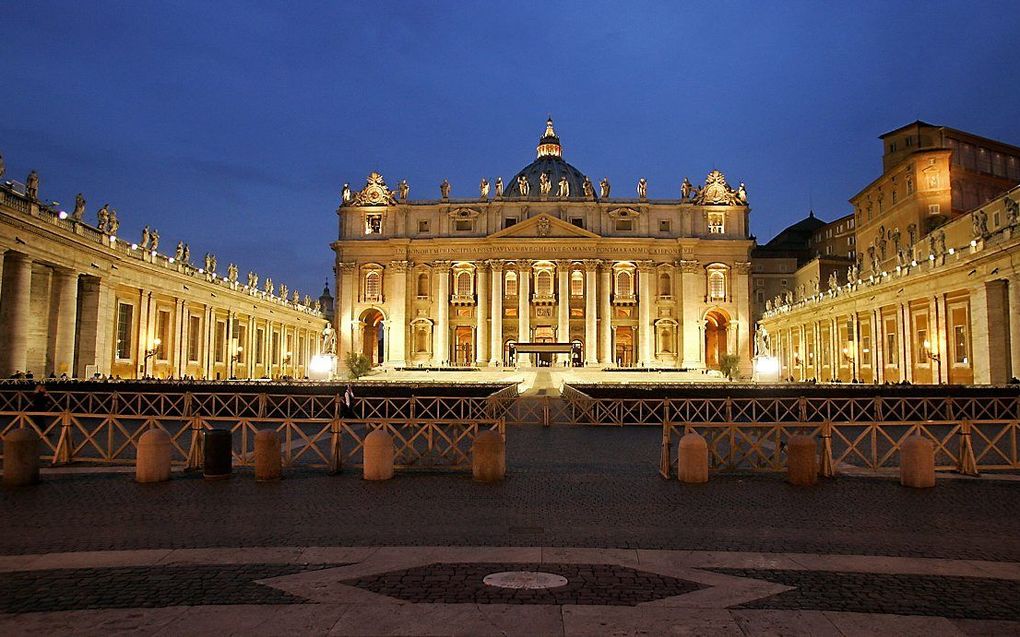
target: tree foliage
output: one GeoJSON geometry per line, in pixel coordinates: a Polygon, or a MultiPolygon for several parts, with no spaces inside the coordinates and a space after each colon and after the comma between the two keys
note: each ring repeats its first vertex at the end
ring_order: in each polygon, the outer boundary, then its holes
{"type": "Polygon", "coordinates": [[[356,379],[368,374],[372,367],[371,361],[362,353],[348,352],[345,358],[345,364],[351,379],[356,379]]]}

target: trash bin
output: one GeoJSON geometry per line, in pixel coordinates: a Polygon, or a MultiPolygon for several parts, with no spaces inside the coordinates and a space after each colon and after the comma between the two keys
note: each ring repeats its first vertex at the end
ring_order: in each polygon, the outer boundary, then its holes
{"type": "Polygon", "coordinates": [[[229,478],[232,472],[232,435],[229,430],[213,429],[204,432],[204,454],[203,475],[207,479],[229,478]]]}

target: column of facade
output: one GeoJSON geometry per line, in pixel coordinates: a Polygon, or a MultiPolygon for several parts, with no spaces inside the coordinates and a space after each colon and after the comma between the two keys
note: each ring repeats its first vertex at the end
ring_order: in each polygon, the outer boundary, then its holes
{"type": "Polygon", "coordinates": [[[683,357],[681,366],[690,369],[703,369],[705,364],[702,352],[704,345],[704,338],[702,333],[703,323],[700,315],[701,299],[705,298],[701,288],[704,277],[704,271],[696,260],[682,260],[679,262],[681,291],[683,298],[683,357]]]}
{"type": "Polygon", "coordinates": [[[881,309],[877,308],[872,311],[872,327],[873,347],[872,347],[875,382],[878,383],[884,382],[886,376],[885,371],[885,350],[884,325],[882,321],[881,309]]]}
{"type": "Polygon", "coordinates": [[[742,373],[749,375],[752,373],[751,352],[751,339],[754,327],[751,323],[751,285],[750,280],[751,262],[736,262],[734,269],[734,286],[732,296],[735,307],[735,327],[736,331],[735,340],[736,354],[740,357],[742,373]]]}
{"type": "MultiPolygon", "coordinates": [[[[597,292],[599,307],[599,360],[604,365],[610,365],[614,364],[613,345],[611,291],[612,270],[610,261],[602,261],[600,265],[599,280],[597,292]]],[[[595,289],[589,290],[586,285],[585,294],[594,296],[595,289]]]]}
{"type": "Polygon", "coordinates": [[[850,332],[848,340],[851,342],[850,355],[853,357],[851,363],[851,380],[861,380],[860,368],[861,350],[860,325],[859,326],[858,316],[856,311],[851,312],[850,332]]]}
{"type": "Polygon", "coordinates": [[[54,268],[53,279],[57,307],[54,315],[56,319],[53,362],[53,372],[58,375],[65,373],[69,376],[74,376],[74,358],[77,311],[78,277],[77,272],[69,269],[59,268],[54,268]]]}
{"type": "Polygon", "coordinates": [[[597,346],[597,286],[596,282],[599,260],[584,260],[585,274],[585,340],[584,353],[586,366],[593,366],[598,365],[597,346]]]}
{"type": "MultiPolygon", "coordinates": [[[[526,343],[531,342],[530,327],[530,284],[532,263],[528,261],[520,261],[518,267],[518,343],[526,343]]],[[[517,353],[517,365],[523,367],[531,366],[530,354],[524,355],[517,353]]]]}
{"type": "MultiPolygon", "coordinates": [[[[1020,275],[1016,275],[1008,280],[1008,306],[1010,345],[1010,376],[1020,378],[1020,275]]],[[[944,368],[946,362],[944,357],[944,368]]]]}
{"type": "Polygon", "coordinates": [[[449,331],[450,327],[449,316],[449,296],[450,262],[444,261],[434,262],[433,273],[437,281],[437,292],[436,296],[437,312],[436,326],[434,332],[433,365],[439,367],[446,366],[449,362],[449,331]]]}
{"type": "Polygon", "coordinates": [[[503,285],[503,261],[492,260],[488,262],[491,269],[491,326],[490,343],[491,347],[490,366],[501,367],[503,363],[503,300],[504,296],[503,285]]]}
{"type": "Polygon", "coordinates": [[[355,322],[353,313],[357,298],[357,287],[355,279],[356,264],[352,262],[339,262],[338,266],[337,289],[335,302],[336,306],[335,316],[338,323],[335,327],[338,332],[338,343],[337,354],[341,362],[346,354],[355,350],[354,339],[355,322]]]}
{"type": "Polygon", "coordinates": [[[388,326],[389,330],[388,347],[388,363],[399,368],[406,365],[406,345],[407,323],[406,309],[407,305],[407,281],[409,262],[404,260],[390,261],[389,268],[390,276],[385,278],[391,286],[392,292],[389,298],[388,308],[390,313],[388,326]]]}
{"type": "MultiPolygon", "coordinates": [[[[569,287],[570,267],[570,261],[556,261],[558,286],[557,299],[558,318],[557,323],[557,341],[561,343],[570,342],[569,318],[570,314],[570,291],[569,287]]],[[[557,354],[557,360],[562,364],[569,364],[571,353],[557,354]]],[[[586,344],[585,350],[589,349],[586,344]]]]}
{"type": "Polygon", "coordinates": [[[17,371],[25,371],[27,364],[32,268],[32,261],[27,255],[12,251],[7,251],[4,256],[2,279],[0,286],[0,376],[7,377],[17,371]]]}
{"type": "Polygon", "coordinates": [[[477,365],[482,366],[488,361],[489,347],[489,293],[490,285],[488,265],[484,262],[477,262],[476,267],[475,283],[477,288],[476,311],[476,342],[474,350],[474,360],[477,365]]]}
{"type": "Polygon", "coordinates": [[[640,357],[639,366],[652,367],[654,362],[651,318],[654,301],[652,294],[654,274],[652,261],[638,261],[639,296],[638,300],[640,357]]]}
{"type": "Polygon", "coordinates": [[[906,303],[901,303],[898,308],[897,316],[898,318],[900,338],[899,343],[901,354],[901,358],[903,362],[901,378],[911,382],[914,380],[913,351],[913,333],[911,326],[909,307],[906,303]]]}
{"type": "Polygon", "coordinates": [[[807,337],[807,328],[802,322],[799,326],[799,354],[800,364],[798,365],[800,374],[800,380],[806,380],[808,376],[808,363],[807,352],[808,348],[807,337]]]}

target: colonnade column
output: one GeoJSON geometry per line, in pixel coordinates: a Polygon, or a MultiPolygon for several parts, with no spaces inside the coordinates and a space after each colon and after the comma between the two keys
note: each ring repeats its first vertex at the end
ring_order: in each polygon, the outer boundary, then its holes
{"type": "Polygon", "coordinates": [[[597,340],[597,278],[598,260],[584,260],[585,276],[585,345],[584,350],[586,367],[598,365],[598,360],[596,344],[597,340]]]}
{"type": "Polygon", "coordinates": [[[434,338],[433,365],[439,367],[447,366],[449,359],[449,331],[450,327],[449,316],[449,296],[450,262],[446,261],[434,262],[433,271],[438,283],[438,289],[436,297],[437,309],[437,316],[436,327],[434,331],[434,338]]]}
{"type": "Polygon", "coordinates": [[[502,367],[503,361],[503,261],[493,260],[488,262],[491,269],[491,319],[490,342],[491,352],[490,365],[494,367],[502,367]]]}
{"type": "Polygon", "coordinates": [[[78,279],[77,271],[61,268],[54,268],[53,275],[53,283],[55,290],[57,303],[53,365],[53,372],[58,375],[65,373],[69,376],[74,376],[74,351],[77,311],[78,279]]]}
{"type": "Polygon", "coordinates": [[[861,344],[860,327],[857,312],[854,310],[851,314],[851,319],[849,328],[851,331],[847,339],[851,342],[851,348],[850,353],[853,357],[851,363],[851,380],[861,380],[861,376],[860,371],[861,367],[860,363],[861,355],[861,344]]]}
{"type": "MultiPolygon", "coordinates": [[[[1010,377],[1020,377],[1020,276],[1015,276],[1008,281],[1008,313],[1009,319],[1010,351],[1010,377]]],[[[948,347],[941,347],[940,352],[948,351],[948,347]]]]}
{"type": "Polygon", "coordinates": [[[390,268],[393,293],[391,297],[389,323],[388,363],[397,367],[406,365],[406,335],[407,331],[406,310],[407,275],[409,262],[404,260],[390,261],[390,268]]]}
{"type": "Polygon", "coordinates": [[[2,282],[0,286],[0,376],[7,377],[17,371],[26,371],[30,308],[32,268],[32,260],[27,255],[9,250],[4,255],[2,282]]]}
{"type": "Polygon", "coordinates": [[[651,367],[653,363],[653,352],[651,320],[652,306],[654,302],[652,294],[652,283],[654,276],[654,272],[651,261],[638,261],[639,283],[639,319],[640,365],[646,367],[651,367]]]}
{"type": "MultiPolygon", "coordinates": [[[[561,343],[570,342],[569,318],[570,314],[570,287],[570,261],[557,261],[558,301],[557,341],[561,343]]],[[[562,363],[569,365],[571,353],[557,355],[557,359],[562,363]]]]}
{"type": "Polygon", "coordinates": [[[476,265],[476,274],[475,279],[477,290],[476,315],[476,343],[474,356],[476,364],[480,366],[486,363],[489,351],[489,319],[488,315],[489,305],[489,273],[487,263],[481,262],[476,265]]]}
{"type": "MultiPolygon", "coordinates": [[[[528,261],[520,261],[518,265],[518,343],[525,342],[531,342],[530,327],[530,279],[532,263],[528,261]]],[[[517,365],[521,367],[531,367],[530,355],[517,354],[517,365]]]]}
{"type": "MultiPolygon", "coordinates": [[[[603,365],[611,365],[614,361],[612,346],[612,317],[611,292],[611,261],[602,261],[598,288],[600,330],[599,359],[603,365]]],[[[586,294],[592,294],[587,289],[586,294]]]]}

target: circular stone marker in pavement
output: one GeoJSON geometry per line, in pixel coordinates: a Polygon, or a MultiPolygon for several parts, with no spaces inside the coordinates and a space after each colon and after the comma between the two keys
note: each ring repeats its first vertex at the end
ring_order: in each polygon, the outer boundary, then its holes
{"type": "Polygon", "coordinates": [[[489,586],[511,589],[546,589],[564,586],[569,582],[565,577],[552,573],[529,571],[507,571],[489,574],[483,578],[483,583],[489,586]]]}

